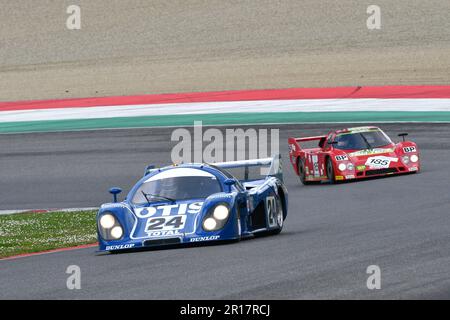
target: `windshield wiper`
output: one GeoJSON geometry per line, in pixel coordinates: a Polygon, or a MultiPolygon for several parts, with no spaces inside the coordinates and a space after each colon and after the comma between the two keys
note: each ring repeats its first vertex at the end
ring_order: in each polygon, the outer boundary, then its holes
{"type": "Polygon", "coordinates": [[[368,147],[368,149],[373,149],[373,148],[366,138],[363,134],[364,133],[360,133],[361,136],[367,145],[368,147]]]}
{"type": "Polygon", "coordinates": [[[155,198],[164,199],[174,203],[176,200],[172,198],[167,197],[155,194],[147,193],[145,193],[142,189],[141,191],[142,193],[146,199],[149,204],[151,203],[148,196],[152,197],[150,198],[155,198]]]}

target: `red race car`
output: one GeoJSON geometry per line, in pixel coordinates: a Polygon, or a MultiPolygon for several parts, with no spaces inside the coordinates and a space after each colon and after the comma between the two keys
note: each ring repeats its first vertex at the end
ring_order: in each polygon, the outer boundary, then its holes
{"type": "Polygon", "coordinates": [[[290,160],[295,171],[303,184],[324,181],[334,182],[339,181],[386,175],[416,172],[420,171],[419,151],[417,145],[413,142],[404,140],[407,133],[398,134],[403,138],[403,142],[395,143],[377,126],[349,128],[330,132],[326,135],[313,137],[297,138],[288,138],[290,160]],[[318,147],[312,148],[302,148],[301,143],[318,140],[318,147]]]}

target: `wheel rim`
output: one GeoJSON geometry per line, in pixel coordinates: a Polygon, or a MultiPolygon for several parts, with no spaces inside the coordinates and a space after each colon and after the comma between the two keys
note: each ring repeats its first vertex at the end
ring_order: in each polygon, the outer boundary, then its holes
{"type": "Polygon", "coordinates": [[[278,200],[277,213],[277,223],[280,228],[283,226],[283,212],[282,207],[280,202],[278,200]]]}

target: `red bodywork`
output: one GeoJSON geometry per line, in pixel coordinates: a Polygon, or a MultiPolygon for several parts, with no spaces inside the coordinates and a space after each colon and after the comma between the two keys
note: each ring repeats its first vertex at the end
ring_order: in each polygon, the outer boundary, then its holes
{"type": "Polygon", "coordinates": [[[297,175],[301,176],[302,183],[318,181],[338,181],[358,179],[369,177],[415,172],[420,171],[420,163],[419,150],[416,144],[410,141],[405,141],[397,143],[392,142],[390,144],[372,149],[350,150],[344,150],[338,149],[331,143],[338,134],[358,132],[365,130],[381,130],[376,127],[360,127],[329,132],[327,135],[301,138],[294,138],[292,137],[288,139],[290,160],[297,175]],[[318,146],[314,148],[302,148],[303,143],[317,140],[318,146]],[[327,175],[327,162],[330,158],[332,165],[334,178],[327,175]]]}

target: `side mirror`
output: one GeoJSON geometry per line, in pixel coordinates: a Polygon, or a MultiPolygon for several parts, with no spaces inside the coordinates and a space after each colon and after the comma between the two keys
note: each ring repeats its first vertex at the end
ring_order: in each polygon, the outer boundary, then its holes
{"type": "Polygon", "coordinates": [[[227,191],[231,192],[231,186],[235,185],[238,182],[234,179],[229,178],[225,180],[224,183],[225,185],[229,187],[229,190],[227,191]]]}
{"type": "Polygon", "coordinates": [[[155,169],[155,165],[149,165],[145,168],[144,175],[145,176],[150,173],[151,170],[155,169]]]}
{"type": "Polygon", "coordinates": [[[402,133],[398,134],[398,136],[403,138],[403,141],[405,141],[405,136],[409,135],[407,134],[409,133],[402,133]]]}
{"type": "Polygon", "coordinates": [[[112,187],[114,188],[109,189],[109,194],[110,192],[113,196],[113,201],[116,202],[117,202],[117,195],[122,192],[122,189],[117,187],[112,187]]]}

